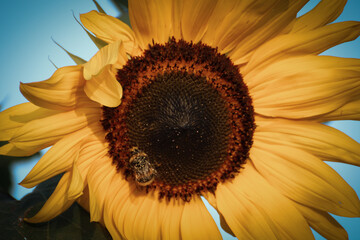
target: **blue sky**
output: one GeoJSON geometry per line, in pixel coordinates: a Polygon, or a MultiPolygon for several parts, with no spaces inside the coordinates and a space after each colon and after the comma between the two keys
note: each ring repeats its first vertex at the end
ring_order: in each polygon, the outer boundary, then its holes
{"type": "MultiPolygon", "coordinates": [[[[50,39],[53,38],[71,52],[78,55],[87,60],[96,53],[96,49],[83,30],[73,18],[73,11],[75,16],[96,8],[91,0],[79,0],[75,1],[69,0],[56,1],[40,0],[31,1],[25,0],[2,1],[2,13],[0,17],[0,28],[2,35],[0,39],[0,69],[1,73],[0,84],[0,102],[4,102],[3,109],[26,101],[19,92],[19,82],[30,82],[44,80],[50,77],[55,69],[48,57],[59,67],[73,64],[72,60],[50,39]]],[[[359,168],[342,164],[331,164],[355,190],[360,195],[360,173],[359,168]]],[[[353,42],[343,44],[326,51],[324,55],[360,58],[360,39],[353,42]]],[[[343,121],[329,124],[346,133],[360,142],[360,123],[352,121],[343,121]]],[[[349,0],[344,12],[337,21],[352,20],[360,20],[360,0],[349,0]]],[[[360,238],[360,218],[352,219],[336,217],[349,233],[350,240],[360,238]]],[[[35,163],[35,161],[28,163],[20,163],[13,167],[16,182],[20,182],[35,163]]],[[[113,15],[117,13],[109,1],[98,0],[108,14],[113,15]]],[[[17,186],[13,193],[18,199],[25,193],[24,188],[17,186]]],[[[310,1],[306,9],[317,3],[319,1],[310,1]]],[[[224,235],[224,239],[231,239],[231,237],[224,235]]],[[[316,239],[322,239],[318,235],[316,239]]]]}

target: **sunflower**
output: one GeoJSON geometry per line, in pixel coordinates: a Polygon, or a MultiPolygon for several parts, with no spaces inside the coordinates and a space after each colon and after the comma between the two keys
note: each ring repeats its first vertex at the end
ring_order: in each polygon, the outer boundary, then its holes
{"type": "Polygon", "coordinates": [[[49,221],[77,202],[90,212],[91,221],[101,222],[108,229],[114,239],[221,239],[220,231],[203,203],[202,196],[219,212],[222,229],[240,239],[313,239],[310,227],[328,239],[347,239],[347,233],[329,213],[346,217],[360,217],[360,202],[355,192],[324,160],[360,165],[360,148],[358,143],[343,133],[322,123],[333,120],[360,120],[360,60],[317,55],[334,46],[355,39],[360,35],[360,23],[351,21],[332,23],[341,13],[346,1],[332,0],[322,1],[313,9],[301,17],[296,14],[308,1],[251,0],[241,1],[149,1],[129,0],[129,12],[131,27],[118,19],[101,12],[93,11],[80,16],[82,25],[94,34],[95,41],[106,43],[89,61],[57,69],[48,80],[20,85],[21,92],[29,101],[1,112],[0,140],[9,142],[0,148],[0,154],[12,156],[29,156],[44,148],[51,147],[20,184],[29,188],[59,174],[63,174],[54,192],[36,215],[25,220],[33,223],[49,221]]]}

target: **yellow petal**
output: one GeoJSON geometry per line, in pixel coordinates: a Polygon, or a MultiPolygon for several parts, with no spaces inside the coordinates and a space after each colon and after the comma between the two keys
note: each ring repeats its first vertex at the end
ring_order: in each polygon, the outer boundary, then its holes
{"type": "MultiPolygon", "coordinates": [[[[71,179],[71,182],[68,193],[68,197],[70,198],[74,195],[79,194],[81,188],[81,193],[85,195],[80,197],[77,201],[88,211],[90,212],[90,221],[98,221],[103,222],[102,213],[103,202],[98,202],[97,197],[101,197],[105,195],[104,188],[98,189],[95,188],[98,195],[94,195],[94,185],[100,183],[104,183],[102,179],[97,179],[94,173],[94,169],[98,168],[99,165],[102,166],[99,162],[103,162],[104,158],[106,165],[106,161],[111,162],[111,159],[104,156],[107,154],[108,149],[105,147],[105,143],[101,140],[97,139],[103,134],[95,134],[84,139],[84,143],[78,153],[78,159],[74,163],[77,173],[74,173],[74,167],[72,170],[73,175],[78,174],[75,179],[71,179]],[[88,177],[88,173],[91,168],[90,177],[88,177]],[[99,190],[102,193],[98,193],[99,190]]],[[[105,169],[108,171],[105,173],[109,173],[109,169],[105,169]]],[[[105,181],[105,185],[109,183],[105,181]]]]}
{"type": "Polygon", "coordinates": [[[293,55],[318,54],[338,44],[356,39],[360,33],[360,22],[349,21],[347,22],[341,22],[328,25],[310,31],[281,35],[272,39],[256,49],[249,62],[242,70],[242,74],[245,75],[258,68],[272,64],[276,60],[287,58],[291,54],[293,55]]]}
{"type": "Polygon", "coordinates": [[[282,195],[265,181],[253,167],[250,161],[233,180],[233,182],[227,182],[218,185],[216,192],[216,203],[217,209],[224,217],[227,223],[237,238],[242,239],[313,239],[313,236],[306,221],[289,200],[282,195]]]}
{"type": "Polygon", "coordinates": [[[38,152],[40,150],[35,149],[31,150],[31,149],[22,150],[24,149],[17,148],[15,144],[10,142],[0,147],[0,155],[13,156],[15,157],[30,156],[38,152]]]}
{"type": "MultiPolygon", "coordinates": [[[[75,158],[79,151],[83,140],[91,134],[92,134],[91,128],[84,128],[80,130],[66,136],[49,149],[45,154],[31,170],[25,178],[20,184],[25,187],[29,188],[33,187],[37,185],[41,182],[59,174],[70,169],[74,162],[75,158]]],[[[97,126],[98,124],[93,127],[100,129],[101,126],[97,126]]]]}
{"type": "Polygon", "coordinates": [[[184,1],[174,1],[174,8],[176,12],[178,8],[179,13],[180,25],[182,34],[182,38],[187,41],[199,42],[204,35],[207,29],[209,24],[209,20],[215,10],[218,0],[209,1],[205,0],[191,1],[193,0],[186,0],[184,1]]]}
{"type": "Polygon", "coordinates": [[[118,19],[114,17],[95,11],[91,11],[80,15],[80,19],[84,26],[92,32],[99,38],[104,41],[108,43],[112,43],[120,40],[124,43],[124,47],[126,51],[132,55],[133,51],[139,51],[135,49],[137,49],[137,45],[135,41],[134,33],[129,26],[118,19]]]}
{"type": "Polygon", "coordinates": [[[221,236],[219,230],[210,214],[206,208],[203,202],[199,196],[194,196],[190,202],[185,203],[181,221],[181,235],[183,239],[221,239],[221,236]]]}
{"type": "Polygon", "coordinates": [[[244,77],[252,96],[255,109],[256,112],[263,115],[275,117],[296,118],[307,118],[319,116],[333,111],[349,102],[353,101],[360,98],[360,60],[326,56],[303,56],[301,57],[295,57],[275,62],[271,66],[267,67],[256,73],[252,72],[244,77]]]}
{"type": "Polygon", "coordinates": [[[157,192],[152,191],[152,192],[143,197],[143,203],[138,205],[138,211],[134,220],[134,224],[132,228],[133,233],[135,238],[130,239],[143,239],[156,240],[160,238],[160,219],[159,217],[160,203],[157,196],[157,192]]]}
{"type": "Polygon", "coordinates": [[[172,1],[165,0],[161,0],[149,1],[145,4],[140,0],[129,1],[129,14],[131,25],[133,29],[137,39],[142,49],[146,49],[153,40],[158,43],[164,43],[168,41],[172,34],[170,34],[171,28],[172,6],[172,1]]]}
{"type": "Polygon", "coordinates": [[[26,124],[17,130],[13,135],[10,141],[14,146],[30,153],[34,153],[38,151],[54,144],[64,136],[85,127],[90,123],[94,122],[99,121],[99,116],[98,112],[87,114],[81,113],[82,109],[76,109],[75,111],[71,111],[52,115],[52,116],[34,120],[26,124]]]}
{"type": "MultiPolygon", "coordinates": [[[[121,234],[127,239],[161,239],[160,230],[161,228],[160,223],[161,219],[160,218],[160,205],[165,203],[163,202],[165,201],[159,202],[157,192],[152,191],[147,194],[143,191],[141,191],[133,184],[128,184],[119,195],[125,200],[120,202],[121,206],[117,208],[115,214],[114,218],[117,223],[118,228],[121,234]]],[[[122,183],[126,185],[126,182],[122,183]]]]}
{"type": "MultiPolygon", "coordinates": [[[[226,34],[227,31],[231,32],[232,28],[237,25],[237,21],[241,22],[240,18],[243,10],[247,8],[249,3],[247,2],[219,0],[216,7],[211,16],[208,23],[211,27],[206,30],[202,39],[203,42],[211,46],[218,46],[220,51],[224,50],[219,44],[220,38],[224,37],[224,33],[226,34]],[[236,14],[238,15],[236,19],[234,19],[236,14]]],[[[257,7],[262,7],[267,8],[260,3],[257,7]]],[[[252,11],[249,8],[248,11],[252,11]]],[[[241,32],[240,28],[238,32],[241,32]]],[[[245,27],[244,25],[241,26],[245,27]]]]}
{"type": "Polygon", "coordinates": [[[109,200],[104,203],[104,222],[111,227],[110,233],[114,236],[121,236],[126,239],[189,239],[188,236],[192,233],[193,239],[205,239],[220,238],[220,235],[213,220],[199,197],[195,200],[190,202],[186,214],[183,213],[184,203],[182,200],[177,200],[171,199],[169,202],[164,199],[159,201],[157,191],[151,191],[147,194],[139,189],[134,183],[126,181],[122,176],[116,173],[116,167],[108,163],[112,168],[106,173],[112,175],[112,178],[105,178],[100,184],[104,186],[98,189],[106,189],[106,192],[112,196],[109,200]]]}
{"type": "Polygon", "coordinates": [[[118,41],[112,44],[106,46],[99,50],[99,52],[88,62],[84,66],[84,78],[87,80],[85,84],[84,90],[86,94],[90,99],[99,103],[105,106],[111,107],[115,107],[119,105],[121,101],[122,93],[122,88],[120,84],[116,79],[117,69],[121,67],[126,61],[126,55],[121,42],[118,41]]]}
{"type": "Polygon", "coordinates": [[[75,16],[73,13],[73,16],[77,23],[79,24],[89,37],[99,50],[100,49],[104,47],[104,46],[108,45],[108,43],[97,37],[90,33],[81,23],[75,16]]]}
{"type": "Polygon", "coordinates": [[[25,124],[33,120],[44,118],[51,115],[58,113],[58,111],[50,110],[39,107],[31,103],[27,102],[28,103],[23,103],[10,108],[0,112],[0,141],[6,141],[10,140],[14,133],[25,124]]]}
{"type": "Polygon", "coordinates": [[[329,23],[333,22],[342,12],[347,1],[345,0],[321,0],[315,8],[298,18],[295,22],[292,28],[292,32],[308,31],[320,27],[324,26],[329,23]]]}
{"type": "Polygon", "coordinates": [[[88,182],[90,201],[90,211],[91,221],[99,221],[102,217],[103,213],[103,209],[105,200],[109,197],[108,193],[110,185],[110,181],[113,177],[110,170],[114,167],[116,170],[116,166],[112,165],[112,159],[104,155],[105,154],[103,151],[98,154],[92,156],[92,164],[89,169],[88,173],[88,182]]]}
{"type": "MultiPolygon", "coordinates": [[[[102,210],[100,210],[103,206],[103,202],[101,202],[96,199],[98,196],[93,195],[94,191],[94,187],[95,183],[99,183],[95,180],[103,181],[101,179],[97,179],[93,171],[89,173],[90,169],[98,168],[100,162],[105,161],[112,162],[112,160],[107,157],[105,157],[109,149],[105,146],[104,137],[104,133],[100,132],[95,134],[91,135],[85,139],[78,153],[78,158],[74,160],[72,171],[74,178],[71,179],[71,183],[68,192],[69,198],[76,196],[81,193],[82,194],[86,185],[87,194],[89,195],[88,198],[87,208],[90,213],[90,221],[102,221],[102,210]],[[88,174],[92,176],[87,178],[88,174]]],[[[101,191],[100,196],[104,196],[104,189],[98,189],[97,190],[95,186],[95,191],[101,191]]]]}
{"type": "Polygon", "coordinates": [[[60,214],[70,207],[73,204],[74,200],[69,200],[68,197],[67,192],[69,185],[70,181],[70,173],[68,172],[63,175],[53,193],[52,194],[38,213],[34,216],[30,218],[24,218],[25,221],[32,223],[36,223],[48,221],[52,219],[60,214]]]}
{"type": "MultiPolygon", "coordinates": [[[[232,37],[236,37],[236,39],[227,38],[222,44],[226,43],[226,42],[234,47],[233,51],[229,53],[230,58],[234,61],[235,64],[240,64],[244,61],[244,57],[251,52],[257,49],[257,48],[271,39],[279,35],[284,33],[284,29],[295,19],[298,12],[307,2],[307,0],[297,0],[290,3],[287,1],[243,1],[248,2],[249,6],[243,10],[244,12],[241,17],[243,22],[237,23],[241,26],[236,26],[233,30],[232,37]],[[231,44],[230,41],[234,41],[231,44]]],[[[238,21],[239,17],[235,15],[234,18],[238,21]]]]}
{"type": "Polygon", "coordinates": [[[111,65],[107,65],[98,75],[94,76],[88,81],[86,82],[84,90],[87,95],[90,99],[108,107],[117,107],[121,102],[123,92],[122,88],[120,84],[117,80],[114,73],[111,69],[111,65]]]}
{"type": "Polygon", "coordinates": [[[342,132],[329,126],[319,123],[304,121],[295,121],[297,122],[281,119],[267,120],[257,118],[257,129],[254,137],[263,141],[271,142],[276,144],[290,146],[304,150],[318,157],[324,161],[330,161],[341,162],[360,166],[360,144],[342,132]]]}
{"type": "Polygon", "coordinates": [[[360,120],[360,99],[356,99],[356,100],[349,102],[337,109],[333,111],[320,116],[317,116],[316,121],[323,122],[335,120],[360,120]]]}
{"type": "Polygon", "coordinates": [[[200,198],[190,202],[186,214],[183,214],[184,204],[183,200],[173,200],[167,201],[164,199],[159,201],[157,191],[151,191],[147,194],[141,190],[132,182],[126,181],[122,175],[118,174],[115,166],[109,161],[105,162],[99,162],[97,167],[94,166],[88,176],[96,174],[97,179],[101,179],[96,183],[98,191],[95,195],[99,204],[98,208],[103,209],[104,221],[113,237],[129,239],[184,239],[192,233],[195,239],[204,239],[220,238],[220,235],[212,218],[206,209],[200,198]],[[106,200],[101,206],[101,195],[107,194],[106,200]],[[200,235],[200,238],[195,237],[200,235]],[[188,223],[193,222],[193,224],[188,223]]]}
{"type": "Polygon", "coordinates": [[[291,199],[304,205],[312,207],[341,216],[352,217],[360,216],[360,202],[354,190],[342,179],[340,175],[324,162],[314,156],[299,149],[291,147],[273,144],[269,144],[256,139],[250,153],[251,158],[259,172],[275,187],[280,190],[283,194],[291,199]]]}
{"type": "Polygon", "coordinates": [[[76,164],[76,159],[73,163],[73,165],[71,171],[71,176],[70,185],[67,193],[68,195],[68,199],[71,200],[76,199],[82,195],[83,193],[84,185],[84,181],[78,168],[76,164]]]}
{"type": "MultiPolygon", "coordinates": [[[[125,200],[118,202],[119,206],[113,210],[115,210],[114,221],[115,219],[117,227],[120,233],[127,239],[135,239],[135,235],[136,235],[138,231],[143,231],[137,228],[135,218],[137,214],[141,214],[139,210],[139,206],[143,204],[144,200],[144,197],[137,196],[133,193],[139,192],[133,184],[131,186],[127,185],[121,193],[117,193],[125,200]]],[[[126,185],[126,182],[122,183],[126,185]]]]}
{"type": "Polygon", "coordinates": [[[173,35],[175,39],[181,39],[183,38],[182,33],[182,25],[181,21],[183,8],[183,1],[172,1],[173,6],[172,9],[172,35],[173,35]]]}
{"type": "Polygon", "coordinates": [[[83,75],[86,80],[90,80],[95,76],[99,74],[105,66],[110,65],[114,65],[114,69],[110,69],[113,70],[115,75],[116,75],[116,68],[120,68],[122,65],[126,63],[127,59],[126,54],[123,48],[123,45],[121,41],[117,41],[104,47],[99,50],[88,62],[84,64],[83,75]]]}
{"type": "Polygon", "coordinates": [[[78,166],[79,169],[81,169],[81,173],[83,177],[83,178],[87,175],[88,169],[97,159],[102,159],[102,157],[106,155],[108,151],[108,144],[105,140],[105,135],[106,135],[102,128],[102,126],[99,126],[99,131],[95,131],[95,128],[92,128],[92,135],[89,136],[85,139],[84,140],[79,153],[78,166]]]}
{"type": "Polygon", "coordinates": [[[348,239],[348,235],[346,231],[331,215],[326,212],[321,211],[311,208],[302,205],[294,202],[294,203],[296,207],[307,220],[312,228],[320,234],[325,238],[329,240],[344,240],[348,239]]]}
{"type": "Polygon", "coordinates": [[[117,220],[116,216],[115,209],[119,209],[118,208],[127,197],[125,194],[125,196],[120,193],[123,193],[123,188],[126,187],[126,183],[122,181],[118,181],[120,177],[116,175],[115,169],[113,169],[110,174],[113,174],[112,185],[111,183],[110,188],[109,190],[114,197],[110,198],[105,202],[103,214],[103,219],[107,229],[110,233],[113,239],[122,239],[126,238],[122,235],[121,235],[119,230],[120,226],[117,225],[117,220]]]}
{"type": "Polygon", "coordinates": [[[162,217],[161,222],[161,233],[162,239],[171,240],[181,240],[181,233],[180,229],[181,221],[181,217],[184,210],[184,205],[181,201],[173,199],[171,199],[168,203],[164,203],[162,204],[163,210],[164,211],[162,217]]]}
{"type": "Polygon", "coordinates": [[[81,94],[84,82],[82,74],[82,66],[67,66],[59,69],[54,73],[50,79],[43,81],[39,82],[27,83],[20,83],[20,90],[23,95],[31,102],[38,106],[51,109],[60,110],[70,110],[76,107],[77,100],[77,96],[81,94]]]}
{"type": "Polygon", "coordinates": [[[133,183],[129,183],[115,175],[117,178],[112,178],[109,193],[114,194],[115,197],[110,200],[105,202],[106,211],[104,211],[104,217],[105,223],[109,223],[113,229],[110,231],[116,235],[120,235],[127,239],[183,239],[180,230],[181,218],[184,207],[184,201],[172,199],[169,202],[164,199],[159,201],[157,191],[146,194],[138,189],[133,183]]]}

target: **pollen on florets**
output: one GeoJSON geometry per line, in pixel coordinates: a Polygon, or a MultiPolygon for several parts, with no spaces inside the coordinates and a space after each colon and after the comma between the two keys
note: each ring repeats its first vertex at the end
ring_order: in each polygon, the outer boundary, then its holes
{"type": "Polygon", "coordinates": [[[165,197],[169,199],[173,197],[189,201],[193,194],[200,194],[207,191],[214,192],[218,183],[232,178],[237,174],[248,157],[252,142],[253,133],[255,126],[252,102],[238,69],[226,55],[218,53],[216,49],[201,43],[190,43],[183,40],[176,41],[173,37],[165,44],[153,44],[140,56],[131,58],[118,72],[117,78],[123,88],[123,97],[121,105],[115,108],[104,107],[102,125],[107,133],[106,139],[109,143],[109,152],[118,168],[126,175],[127,179],[136,181],[133,168],[129,164],[129,160],[132,156],[130,150],[135,146],[148,155],[149,166],[153,167],[156,173],[152,182],[143,187],[148,191],[155,189],[159,190],[161,198],[165,197]]]}

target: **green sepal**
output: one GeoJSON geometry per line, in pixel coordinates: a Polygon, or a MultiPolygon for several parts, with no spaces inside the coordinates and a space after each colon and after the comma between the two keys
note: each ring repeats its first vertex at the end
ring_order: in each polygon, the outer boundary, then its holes
{"type": "Polygon", "coordinates": [[[83,59],[73,54],[68,51],[58,43],[52,38],[53,42],[66,52],[74,62],[78,65],[86,63],[87,62],[83,59]]]}
{"type": "Polygon", "coordinates": [[[99,12],[106,14],[106,13],[100,5],[101,4],[97,4],[99,3],[95,0],[93,0],[94,4],[95,4],[97,9],[98,9],[99,12]]]}
{"type": "Polygon", "coordinates": [[[82,28],[87,34],[95,45],[96,45],[97,48],[100,49],[105,46],[109,44],[108,43],[93,35],[86,29],[76,17],[73,11],[73,16],[76,21],[82,28]]]}
{"type": "Polygon", "coordinates": [[[48,56],[48,59],[55,68],[58,69],[58,68],[54,62],[50,59],[50,56],[48,56]]]}

